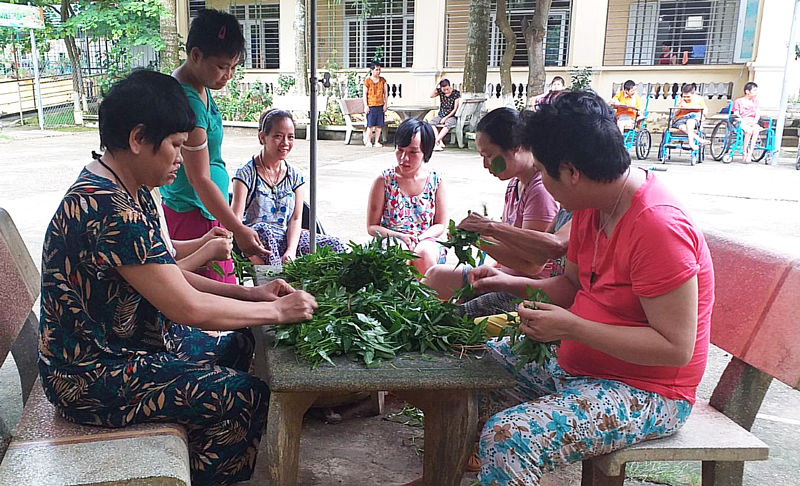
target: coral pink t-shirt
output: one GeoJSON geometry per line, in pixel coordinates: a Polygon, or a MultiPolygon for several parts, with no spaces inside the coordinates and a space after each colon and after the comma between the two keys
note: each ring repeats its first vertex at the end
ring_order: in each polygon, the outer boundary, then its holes
{"type": "Polygon", "coordinates": [[[709,345],[711,313],[714,301],[714,275],[710,252],[702,234],[675,196],[648,171],[645,182],[634,194],[631,205],[616,225],[610,239],[601,233],[597,247],[596,280],[590,289],[590,277],[595,238],[599,228],[599,210],[574,211],[567,259],[578,265],[581,288],[576,295],[570,310],[584,319],[615,326],[641,327],[649,325],[639,299],[656,297],[672,291],[697,274],[698,284],[698,313],[697,334],[693,356],[688,364],[682,367],[637,365],[616,358],[574,341],[563,340],[558,353],[559,364],[570,374],[617,380],[637,388],[655,392],[672,399],[684,399],[694,403],[696,389],[704,373],[709,345]]]}
{"type": "Polygon", "coordinates": [[[757,97],[751,100],[746,97],[742,97],[734,101],[733,106],[733,113],[743,118],[755,119],[758,111],[759,103],[757,97]]]}

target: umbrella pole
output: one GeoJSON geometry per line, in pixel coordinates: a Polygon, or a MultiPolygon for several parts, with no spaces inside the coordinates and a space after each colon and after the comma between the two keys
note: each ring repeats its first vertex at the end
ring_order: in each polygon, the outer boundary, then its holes
{"type": "Polygon", "coordinates": [[[316,225],[317,219],[316,214],[317,206],[316,202],[317,176],[317,138],[318,124],[317,91],[318,87],[316,59],[316,39],[317,35],[316,14],[316,0],[309,0],[309,37],[310,35],[309,50],[310,82],[309,84],[310,104],[309,129],[310,151],[310,199],[309,203],[310,207],[309,216],[310,250],[312,253],[316,251],[316,225]]]}

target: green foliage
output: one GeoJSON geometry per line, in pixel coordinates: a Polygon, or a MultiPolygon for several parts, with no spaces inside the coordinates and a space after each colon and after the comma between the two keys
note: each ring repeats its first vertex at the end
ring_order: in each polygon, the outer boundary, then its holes
{"type": "MultiPolygon", "coordinates": [[[[538,342],[523,334],[519,327],[521,323],[519,317],[508,313],[506,315],[509,326],[502,329],[497,338],[499,340],[510,333],[510,339],[511,349],[519,359],[515,368],[518,372],[526,365],[532,362],[542,367],[555,355],[554,348],[560,346],[560,341],[555,341],[546,343],[538,342]]],[[[532,303],[527,305],[528,308],[537,309],[535,302],[553,303],[548,295],[540,289],[533,290],[529,285],[527,289],[528,300],[532,303]]]]}
{"type": "Polygon", "coordinates": [[[277,80],[278,86],[275,91],[277,95],[281,96],[287,94],[291,88],[295,85],[296,81],[294,77],[290,75],[281,74],[277,80]]]}
{"type": "Polygon", "coordinates": [[[326,62],[325,68],[330,75],[330,80],[331,84],[334,88],[336,95],[340,98],[360,98],[363,94],[363,83],[366,76],[360,74],[353,70],[343,70],[336,60],[338,52],[334,49],[326,62]]]}
{"type": "Polygon", "coordinates": [[[233,77],[228,84],[224,94],[213,97],[224,120],[235,121],[258,121],[262,112],[272,106],[273,99],[266,85],[258,81],[250,85],[247,89],[243,89],[243,69],[237,69],[233,77]]]}
{"type": "Polygon", "coordinates": [[[328,97],[326,109],[320,113],[319,123],[322,125],[333,126],[340,126],[345,125],[344,117],[343,115],[337,98],[332,96],[328,97]]]}
{"type": "Polygon", "coordinates": [[[591,91],[592,71],[591,67],[588,66],[582,69],[576,67],[570,71],[571,81],[571,85],[570,89],[575,90],[586,90],[591,91]]]}
{"type": "Polygon", "coordinates": [[[454,345],[478,345],[485,341],[486,323],[476,325],[470,318],[457,316],[455,304],[437,299],[434,291],[418,281],[421,275],[406,262],[417,257],[394,241],[377,239],[366,245],[350,244],[350,252],[336,253],[324,246],[315,253],[303,256],[283,266],[282,277],[295,286],[315,295],[318,305],[312,320],[303,323],[278,326],[276,341],[296,346],[297,354],[314,366],[326,361],[332,364],[331,356],[345,355],[368,366],[379,366],[383,360],[394,358],[399,352],[424,352],[428,350],[448,351],[454,345]]]}

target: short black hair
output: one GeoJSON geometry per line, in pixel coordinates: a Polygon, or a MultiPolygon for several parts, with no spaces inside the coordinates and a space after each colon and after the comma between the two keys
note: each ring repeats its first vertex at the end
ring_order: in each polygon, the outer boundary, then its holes
{"type": "Polygon", "coordinates": [[[477,126],[477,132],[482,133],[488,136],[492,143],[504,150],[512,150],[518,148],[521,144],[519,140],[517,127],[520,122],[520,116],[518,110],[508,107],[501,107],[493,110],[486,114],[479,122],[477,126]]]}
{"type": "Polygon", "coordinates": [[[139,125],[144,125],[143,134],[144,140],[154,145],[154,150],[158,149],[164,139],[172,134],[192,131],[196,124],[196,117],[179,82],[171,76],[154,71],[141,69],[135,71],[114,85],[104,97],[99,107],[99,130],[101,147],[112,153],[117,150],[128,150],[130,132],[139,125]]]}
{"type": "Polygon", "coordinates": [[[551,80],[551,84],[555,83],[556,81],[560,81],[561,83],[565,85],[566,84],[564,78],[560,76],[556,76],[551,80]]]}
{"type": "Polygon", "coordinates": [[[670,47],[670,43],[667,41],[663,41],[661,44],[661,46],[666,46],[670,47]]]}
{"type": "Polygon", "coordinates": [[[382,62],[378,61],[372,61],[369,66],[370,70],[377,68],[375,67],[379,67],[381,68],[383,67],[382,62]]]}
{"type": "Polygon", "coordinates": [[[288,111],[277,109],[269,109],[262,113],[259,120],[259,132],[266,135],[270,133],[273,126],[276,122],[282,119],[289,119],[293,125],[296,125],[294,118],[288,111]]]}
{"type": "Polygon", "coordinates": [[[522,122],[519,127],[519,136],[522,146],[530,149],[536,158],[544,167],[549,176],[558,180],[562,163],[569,163],[591,180],[598,182],[610,182],[615,180],[629,168],[631,161],[622,136],[617,126],[614,112],[602,98],[595,93],[587,91],[572,91],[568,90],[553,98],[549,103],[541,104],[536,112],[524,111],[522,122]]]}
{"type": "Polygon", "coordinates": [[[683,94],[687,94],[694,93],[697,86],[693,83],[687,83],[682,86],[681,91],[683,94]]]}
{"type": "Polygon", "coordinates": [[[416,133],[420,133],[420,146],[423,153],[423,158],[426,163],[430,160],[435,144],[435,136],[433,130],[428,123],[414,118],[408,118],[401,123],[398,127],[394,139],[396,148],[403,148],[409,146],[416,133]]]}
{"type": "Polygon", "coordinates": [[[232,58],[239,56],[240,63],[245,57],[245,40],[239,23],[235,16],[222,11],[211,9],[202,9],[191,23],[186,43],[186,52],[188,57],[196,46],[204,56],[218,56],[232,58]]]}
{"type": "Polygon", "coordinates": [[[756,88],[759,86],[754,82],[747,82],[744,86],[744,93],[746,93],[754,88],[756,88]]]}
{"type": "Polygon", "coordinates": [[[441,88],[450,86],[451,84],[449,80],[445,78],[440,81],[439,86],[441,88]]]}
{"type": "Polygon", "coordinates": [[[626,91],[627,91],[634,87],[637,84],[632,80],[626,80],[623,85],[623,89],[626,91]]]}

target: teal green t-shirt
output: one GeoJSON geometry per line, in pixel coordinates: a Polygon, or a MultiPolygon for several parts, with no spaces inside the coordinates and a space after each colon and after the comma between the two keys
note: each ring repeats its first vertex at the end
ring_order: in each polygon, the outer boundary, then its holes
{"type": "MultiPolygon", "coordinates": [[[[206,130],[210,163],[210,178],[218,187],[224,199],[228,200],[229,177],[221,153],[221,148],[223,137],[222,117],[211,95],[210,90],[206,89],[208,103],[207,107],[196,90],[189,85],[181,84],[197,119],[197,127],[206,130]]],[[[206,209],[196,192],[189,182],[183,164],[177,174],[175,181],[169,185],[161,186],[160,190],[164,204],[171,209],[177,212],[188,212],[195,209],[200,209],[204,217],[210,220],[215,220],[214,216],[206,209]]]]}

